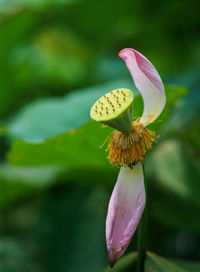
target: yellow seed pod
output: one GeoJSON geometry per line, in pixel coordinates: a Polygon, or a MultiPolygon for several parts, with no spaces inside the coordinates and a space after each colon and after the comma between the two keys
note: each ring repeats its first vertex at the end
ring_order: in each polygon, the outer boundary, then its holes
{"type": "Polygon", "coordinates": [[[118,130],[126,134],[127,134],[131,131],[132,127],[132,113],[133,93],[131,90],[124,88],[120,88],[122,89],[116,89],[108,93],[107,93],[94,103],[94,104],[91,109],[90,114],[91,118],[96,121],[101,122],[118,130]]]}

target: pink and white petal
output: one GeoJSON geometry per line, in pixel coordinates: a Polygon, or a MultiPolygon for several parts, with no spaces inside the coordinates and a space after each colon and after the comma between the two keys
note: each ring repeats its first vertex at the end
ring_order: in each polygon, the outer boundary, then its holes
{"type": "Polygon", "coordinates": [[[137,51],[133,49],[128,48],[120,51],[118,56],[124,60],[131,74],[134,81],[135,85],[140,92],[143,98],[144,104],[144,109],[142,117],[140,121],[145,126],[149,124],[155,120],[159,116],[162,111],[164,107],[166,102],[166,98],[163,84],[161,79],[157,71],[148,59],[141,54],[137,51]]]}
{"type": "Polygon", "coordinates": [[[108,260],[111,267],[115,264],[122,255],[128,246],[137,227],[141,218],[145,205],[145,194],[144,181],[143,174],[142,165],[143,164],[139,163],[131,169],[128,167],[121,167],[118,178],[110,200],[108,208],[108,212],[106,222],[106,238],[108,254],[108,260]]]}

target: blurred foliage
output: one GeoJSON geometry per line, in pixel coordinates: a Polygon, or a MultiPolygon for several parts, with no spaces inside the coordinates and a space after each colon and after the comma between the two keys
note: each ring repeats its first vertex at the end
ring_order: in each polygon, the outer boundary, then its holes
{"type": "MultiPolygon", "coordinates": [[[[193,272],[198,272],[200,268],[200,263],[188,261],[167,260],[153,253],[149,252],[147,252],[145,264],[145,272],[150,272],[154,271],[159,272],[169,272],[167,271],[176,272],[184,272],[188,271],[193,272]]],[[[112,272],[110,271],[117,272],[129,271],[131,272],[135,266],[137,258],[137,254],[138,253],[134,252],[128,254],[119,261],[113,269],[109,268],[104,269],[102,272],[112,272]]]]}
{"type": "Polygon", "coordinates": [[[97,98],[112,89],[123,87],[132,89],[135,95],[134,104],[134,118],[141,116],[143,104],[142,99],[135,87],[125,65],[116,55],[123,47],[133,47],[143,53],[156,67],[164,80],[167,99],[167,104],[158,121],[149,126],[160,135],[159,142],[147,156],[145,163],[146,176],[148,181],[148,232],[147,249],[152,251],[147,253],[145,271],[187,271],[196,272],[200,270],[200,220],[198,216],[200,208],[199,192],[200,162],[200,126],[199,122],[200,108],[200,66],[199,5],[197,1],[189,1],[168,0],[150,2],[146,0],[139,1],[123,0],[116,1],[68,0],[0,0],[0,7],[0,201],[0,271],[7,272],[27,271],[92,272],[107,271],[126,272],[133,271],[137,259],[136,248],[137,235],[135,235],[127,253],[112,270],[107,267],[105,239],[104,234],[106,211],[110,195],[118,174],[118,170],[110,166],[106,158],[106,146],[99,148],[110,134],[112,130],[90,121],[89,114],[90,107],[97,98]]]}
{"type": "Polygon", "coordinates": [[[145,265],[146,267],[145,272],[149,272],[153,271],[164,272],[170,271],[177,272],[182,272],[186,271],[182,269],[176,265],[169,261],[156,255],[152,253],[148,252],[147,255],[147,257],[145,265]]]}

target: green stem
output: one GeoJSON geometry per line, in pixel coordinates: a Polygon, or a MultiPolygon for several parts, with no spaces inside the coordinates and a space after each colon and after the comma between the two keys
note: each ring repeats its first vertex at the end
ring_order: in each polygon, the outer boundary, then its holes
{"type": "MultiPolygon", "coordinates": [[[[147,223],[147,201],[146,199],[146,204],[138,229],[138,239],[137,243],[138,253],[137,268],[137,272],[144,272],[145,255],[146,247],[146,241],[147,223]]],[[[147,195],[147,186],[145,178],[144,164],[143,166],[144,180],[145,189],[146,193],[146,197],[147,195]]]]}

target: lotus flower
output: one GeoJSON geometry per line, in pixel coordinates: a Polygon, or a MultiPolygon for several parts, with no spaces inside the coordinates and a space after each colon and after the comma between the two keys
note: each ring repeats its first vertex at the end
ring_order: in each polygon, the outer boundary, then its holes
{"type": "MultiPolygon", "coordinates": [[[[127,150],[131,150],[131,156],[135,152],[139,154],[136,159],[132,161],[132,164],[118,163],[121,167],[118,178],[109,203],[108,212],[106,222],[106,238],[108,254],[108,259],[110,266],[114,265],[126,250],[132,238],[142,216],[145,205],[145,192],[142,166],[143,158],[146,152],[145,147],[150,143],[149,149],[151,148],[152,136],[152,132],[150,133],[146,126],[155,120],[160,114],[165,106],[166,100],[164,88],[162,81],[158,73],[152,64],[141,54],[136,50],[127,48],[120,51],[119,55],[125,62],[136,86],[143,98],[144,104],[144,108],[143,115],[134,128],[136,127],[139,129],[134,130],[132,136],[134,149],[125,149],[127,150]],[[139,145],[135,141],[138,136],[140,139],[139,145]]],[[[124,155],[119,161],[127,161],[128,157],[124,155]]],[[[119,144],[119,135],[115,134],[115,138],[117,137],[119,144]]],[[[116,152],[116,148],[112,149],[116,152]]]]}

